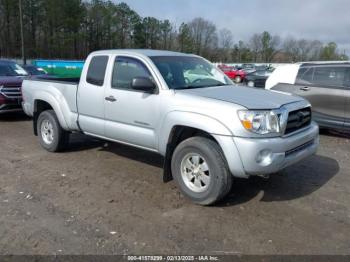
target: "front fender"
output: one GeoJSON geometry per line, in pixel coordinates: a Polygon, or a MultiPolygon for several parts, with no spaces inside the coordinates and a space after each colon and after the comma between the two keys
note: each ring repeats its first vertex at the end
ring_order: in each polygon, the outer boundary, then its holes
{"type": "Polygon", "coordinates": [[[172,130],[175,126],[187,126],[193,128],[199,129],[213,135],[229,136],[233,136],[232,132],[229,129],[225,124],[209,116],[197,113],[180,111],[172,111],[166,115],[164,119],[161,124],[159,139],[158,150],[160,154],[165,155],[170,134],[172,130]]]}

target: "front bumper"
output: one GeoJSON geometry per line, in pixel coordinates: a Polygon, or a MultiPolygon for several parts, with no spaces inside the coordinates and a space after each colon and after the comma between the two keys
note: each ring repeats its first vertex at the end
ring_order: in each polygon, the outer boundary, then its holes
{"type": "Polygon", "coordinates": [[[25,114],[31,117],[33,116],[31,109],[31,105],[30,104],[23,101],[22,104],[22,108],[25,114]]]}
{"type": "Polygon", "coordinates": [[[319,129],[317,124],[313,122],[311,125],[295,134],[292,134],[284,137],[272,138],[247,138],[235,137],[231,138],[231,146],[228,145],[229,141],[226,137],[218,140],[225,154],[228,164],[233,175],[239,177],[248,177],[252,175],[262,176],[275,173],[316,153],[319,143],[319,129]],[[238,152],[239,157],[234,155],[234,154],[238,152]],[[238,159],[240,159],[240,163],[238,163],[238,159]],[[230,149],[234,147],[234,150],[230,149]]]}
{"type": "Polygon", "coordinates": [[[15,102],[11,101],[1,100],[0,103],[0,114],[14,112],[18,112],[22,111],[21,103],[16,101],[15,102]]]}

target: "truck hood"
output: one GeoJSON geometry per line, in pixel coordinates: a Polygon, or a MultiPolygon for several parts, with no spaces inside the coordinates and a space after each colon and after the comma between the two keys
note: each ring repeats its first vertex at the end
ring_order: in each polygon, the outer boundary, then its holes
{"type": "Polygon", "coordinates": [[[219,86],[221,87],[200,88],[196,89],[182,90],[175,91],[184,94],[189,94],[202,97],[219,100],[236,104],[240,105],[249,109],[278,109],[283,105],[295,102],[302,101],[303,98],[296,96],[274,91],[270,91],[262,89],[252,88],[240,86],[219,86]]]}
{"type": "Polygon", "coordinates": [[[21,86],[22,83],[25,77],[17,76],[7,76],[5,77],[0,77],[0,86],[4,85],[7,86],[11,87],[12,86],[21,86]]]}

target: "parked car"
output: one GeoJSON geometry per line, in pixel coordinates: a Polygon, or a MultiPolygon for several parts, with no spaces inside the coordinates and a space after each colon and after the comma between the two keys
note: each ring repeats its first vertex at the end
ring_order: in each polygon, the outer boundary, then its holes
{"type": "Polygon", "coordinates": [[[22,111],[21,102],[22,102],[21,89],[22,82],[24,77],[28,75],[24,69],[14,62],[6,60],[0,60],[0,114],[9,112],[22,111]]]}
{"type": "MultiPolygon", "coordinates": [[[[223,198],[230,191],[233,177],[263,176],[274,173],[315,153],[319,143],[318,126],[312,121],[310,104],[300,97],[262,90],[237,86],[224,74],[214,66],[201,57],[174,52],[147,50],[106,50],[90,53],[85,65],[79,82],[62,82],[46,80],[25,80],[23,84],[23,108],[28,115],[33,117],[34,134],[38,135],[41,146],[51,152],[62,151],[67,146],[70,132],[80,132],[100,138],[125,144],[158,153],[164,156],[164,180],[168,181],[174,178],[181,191],[194,202],[204,205],[210,205],[223,198]],[[185,73],[192,68],[205,70],[204,77],[185,80],[185,73]]],[[[197,70],[195,74],[200,75],[201,70],[197,70]]]]}
{"type": "Polygon", "coordinates": [[[282,91],[295,94],[305,98],[312,104],[314,120],[323,128],[328,128],[346,130],[350,130],[350,63],[302,63],[284,67],[274,72],[268,80],[266,88],[269,89],[282,91]]]}
{"type": "Polygon", "coordinates": [[[43,68],[35,66],[36,65],[30,65],[26,64],[28,65],[22,65],[22,67],[29,75],[36,76],[40,76],[49,74],[43,69],[43,68]]]}
{"type": "Polygon", "coordinates": [[[235,67],[239,70],[241,70],[247,74],[251,73],[255,71],[256,71],[256,67],[255,64],[247,63],[246,64],[242,64],[238,66],[235,67]]]}
{"type": "Polygon", "coordinates": [[[246,75],[246,74],[243,70],[239,70],[234,67],[225,65],[219,65],[218,67],[231,79],[235,81],[236,83],[240,83],[241,82],[245,79],[246,75]]]}
{"type": "Polygon", "coordinates": [[[244,82],[247,86],[252,87],[254,87],[265,88],[265,84],[268,77],[271,75],[272,71],[268,70],[260,70],[247,74],[244,80],[244,82]]]}

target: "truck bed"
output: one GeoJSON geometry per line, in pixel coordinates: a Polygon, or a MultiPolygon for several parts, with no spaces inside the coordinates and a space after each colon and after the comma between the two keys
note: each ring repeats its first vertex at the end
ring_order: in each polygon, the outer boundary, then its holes
{"type": "Polygon", "coordinates": [[[79,78],[56,78],[52,77],[43,79],[37,78],[28,79],[24,80],[22,85],[23,101],[23,108],[27,115],[33,116],[34,113],[36,100],[40,100],[40,98],[44,101],[50,104],[53,109],[56,109],[57,106],[61,109],[56,111],[64,114],[56,116],[67,125],[62,125],[72,130],[78,130],[77,121],[78,116],[77,103],[76,99],[79,80],[79,78]]]}
{"type": "Polygon", "coordinates": [[[38,75],[40,76],[32,77],[31,80],[36,81],[56,82],[59,83],[75,84],[79,84],[80,80],[80,78],[79,77],[75,78],[64,78],[55,76],[47,75],[38,75]]]}

